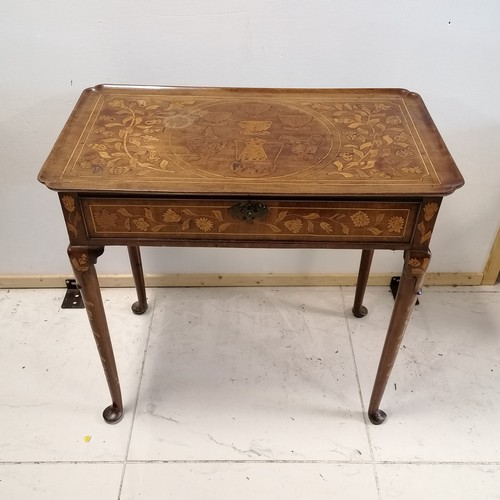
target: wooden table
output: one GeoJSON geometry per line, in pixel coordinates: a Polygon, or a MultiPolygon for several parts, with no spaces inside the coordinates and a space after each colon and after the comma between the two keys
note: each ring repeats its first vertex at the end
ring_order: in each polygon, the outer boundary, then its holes
{"type": "Polygon", "coordinates": [[[379,406],[431,256],[429,245],[442,198],[463,185],[463,179],[418,94],[400,89],[295,90],[145,87],[99,85],[84,91],[39,174],[39,181],[58,192],[69,236],[68,256],[79,284],[111,394],[112,404],[103,411],[105,421],[116,424],[123,417],[123,406],[115,360],[94,265],[106,245],[127,245],[139,300],[131,306],[136,315],[146,312],[147,304],[139,247],[144,245],[165,246],[205,246],[285,248],[342,248],[363,249],[353,311],[357,318],[368,313],[362,303],[374,249],[405,250],[401,280],[375,380],[368,413],[372,423],[381,424],[387,416],[379,406]]]}

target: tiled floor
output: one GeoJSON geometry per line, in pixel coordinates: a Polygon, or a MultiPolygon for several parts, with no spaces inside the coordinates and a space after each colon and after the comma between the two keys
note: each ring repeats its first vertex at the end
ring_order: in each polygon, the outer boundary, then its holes
{"type": "Polygon", "coordinates": [[[110,399],[84,310],[60,310],[63,290],[0,290],[0,499],[14,499],[246,499],[500,499],[500,286],[487,288],[426,288],[412,319],[382,405],[390,416],[385,424],[377,427],[367,423],[365,412],[392,305],[392,297],[385,287],[369,287],[365,302],[371,312],[364,320],[351,317],[350,310],[354,292],[353,288],[233,288],[149,289],[150,309],[144,316],[132,315],[133,289],[103,290],[127,414],[117,426],[107,426],[99,415],[110,399]]]}

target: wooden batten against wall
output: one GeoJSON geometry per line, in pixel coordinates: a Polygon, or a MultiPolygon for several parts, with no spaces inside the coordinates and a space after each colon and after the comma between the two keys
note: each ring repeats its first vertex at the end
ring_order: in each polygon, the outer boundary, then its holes
{"type": "MultiPolygon", "coordinates": [[[[176,274],[146,275],[145,279],[147,287],[211,287],[216,286],[239,287],[268,287],[291,286],[355,286],[358,274],[281,274],[270,273],[268,274],[176,274]]],[[[0,275],[0,288],[64,288],[66,279],[72,276],[54,275],[0,275]]],[[[450,286],[479,285],[483,284],[483,273],[427,273],[424,283],[429,286],[450,286]]],[[[118,275],[104,274],[99,276],[99,280],[102,287],[134,287],[132,275],[118,275]]],[[[388,286],[392,277],[398,273],[391,274],[373,274],[369,279],[368,285],[375,286],[388,286]]]]}

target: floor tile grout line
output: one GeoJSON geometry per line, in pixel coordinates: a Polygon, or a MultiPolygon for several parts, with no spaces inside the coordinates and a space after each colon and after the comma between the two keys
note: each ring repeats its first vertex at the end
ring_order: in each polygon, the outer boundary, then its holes
{"type": "MultiPolygon", "coordinates": [[[[364,422],[371,455],[372,461],[375,462],[375,458],[373,452],[371,440],[368,428],[368,421],[366,416],[367,414],[363,398],[360,381],[358,369],[356,360],[354,348],[352,340],[350,325],[346,315],[344,313],[344,318],[349,337],[349,342],[354,365],[359,397],[362,409],[362,413],[364,422]]],[[[343,287],[341,286],[341,291],[344,307],[344,311],[348,310],[346,303],[343,287]]]]}
{"type": "Polygon", "coordinates": [[[442,466],[446,465],[455,466],[500,466],[500,461],[405,461],[387,461],[355,460],[349,461],[343,460],[321,459],[316,460],[312,459],[308,460],[304,459],[300,460],[296,459],[253,460],[237,459],[229,460],[217,459],[187,460],[177,459],[169,460],[154,459],[150,460],[129,460],[128,464],[138,465],[143,464],[238,464],[311,464],[358,465],[373,465],[374,463],[378,465],[419,465],[442,466]]]}
{"type": "Polygon", "coordinates": [[[367,414],[363,398],[355,353],[354,347],[352,339],[352,334],[346,312],[348,310],[344,293],[344,287],[340,286],[344,309],[344,318],[348,334],[352,357],[354,365],[356,381],[357,381],[359,398],[361,403],[363,420],[364,420],[365,430],[369,447],[374,476],[379,499],[381,499],[381,494],[375,459],[369,428],[369,422],[367,419],[367,414]]]}
{"type": "Polygon", "coordinates": [[[151,314],[145,346],[139,377],[139,381],[134,406],[132,412],[132,419],[125,456],[123,461],[123,465],[117,499],[120,500],[123,486],[131,443],[134,427],[140,394],[142,386],[145,364],[149,346],[150,339],[152,331],[154,318],[156,309],[156,301],[158,293],[158,289],[156,287],[152,307],[148,304],[151,314]]]}
{"type": "Polygon", "coordinates": [[[304,459],[300,460],[296,459],[253,460],[237,459],[230,460],[218,459],[185,460],[181,459],[164,460],[157,459],[150,460],[129,460],[128,464],[136,465],[147,464],[261,464],[265,465],[274,464],[306,464],[361,465],[373,465],[373,463],[380,465],[415,465],[444,466],[448,465],[453,466],[500,466],[500,461],[404,461],[384,461],[358,460],[347,461],[345,460],[320,459],[316,460],[312,459],[308,460],[304,459]]]}
{"type": "MultiPolygon", "coordinates": [[[[232,460],[202,459],[198,460],[180,459],[163,460],[159,459],[153,459],[149,460],[128,460],[127,465],[178,464],[259,464],[265,465],[274,464],[309,464],[360,465],[392,465],[439,466],[496,466],[500,467],[500,461],[425,461],[399,460],[388,461],[354,460],[353,461],[320,459],[300,460],[294,459],[252,460],[236,459],[232,460]]],[[[49,461],[37,460],[35,461],[0,461],[0,467],[12,465],[19,466],[44,465],[50,466],[67,465],[122,465],[124,461],[120,460],[99,461],[95,460],[71,460],[49,461]]]]}
{"type": "Polygon", "coordinates": [[[421,461],[417,461],[405,460],[397,461],[385,460],[383,461],[376,461],[377,465],[420,465],[441,466],[445,465],[462,466],[500,466],[500,461],[435,461],[429,460],[421,461]]]}
{"type": "Polygon", "coordinates": [[[0,467],[10,465],[20,466],[39,465],[47,465],[51,466],[64,465],[122,465],[124,460],[32,460],[30,461],[0,461],[0,467]]]}

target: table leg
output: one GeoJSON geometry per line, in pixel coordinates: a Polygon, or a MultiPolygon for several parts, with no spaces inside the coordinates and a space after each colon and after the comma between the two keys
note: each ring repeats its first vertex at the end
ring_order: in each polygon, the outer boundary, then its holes
{"type": "Polygon", "coordinates": [[[80,288],[90,324],[101,360],[113,403],[104,410],[103,417],[107,423],[117,423],[123,418],[123,406],[118,375],[101,295],[100,288],[94,265],[98,257],[104,252],[104,247],[89,247],[69,246],[68,253],[76,280],[80,288]]]}
{"type": "Polygon", "coordinates": [[[383,423],[386,418],[386,413],[379,408],[380,403],[397,356],[412,311],[415,305],[416,297],[420,290],[430,259],[430,252],[423,250],[417,251],[406,251],[405,256],[405,261],[401,278],[380,361],[371,397],[368,413],[370,421],[376,425],[383,423]]]}
{"type": "Polygon", "coordinates": [[[142,263],[140,252],[140,248],[137,246],[128,246],[128,252],[138,298],[138,301],[132,305],[132,311],[136,314],[143,314],[148,308],[142,263]]]}
{"type": "Polygon", "coordinates": [[[364,249],[362,253],[358,276],[355,295],[354,304],[352,310],[354,316],[358,318],[366,316],[368,312],[367,308],[363,304],[363,300],[366,288],[374,252],[374,249],[364,249]]]}

